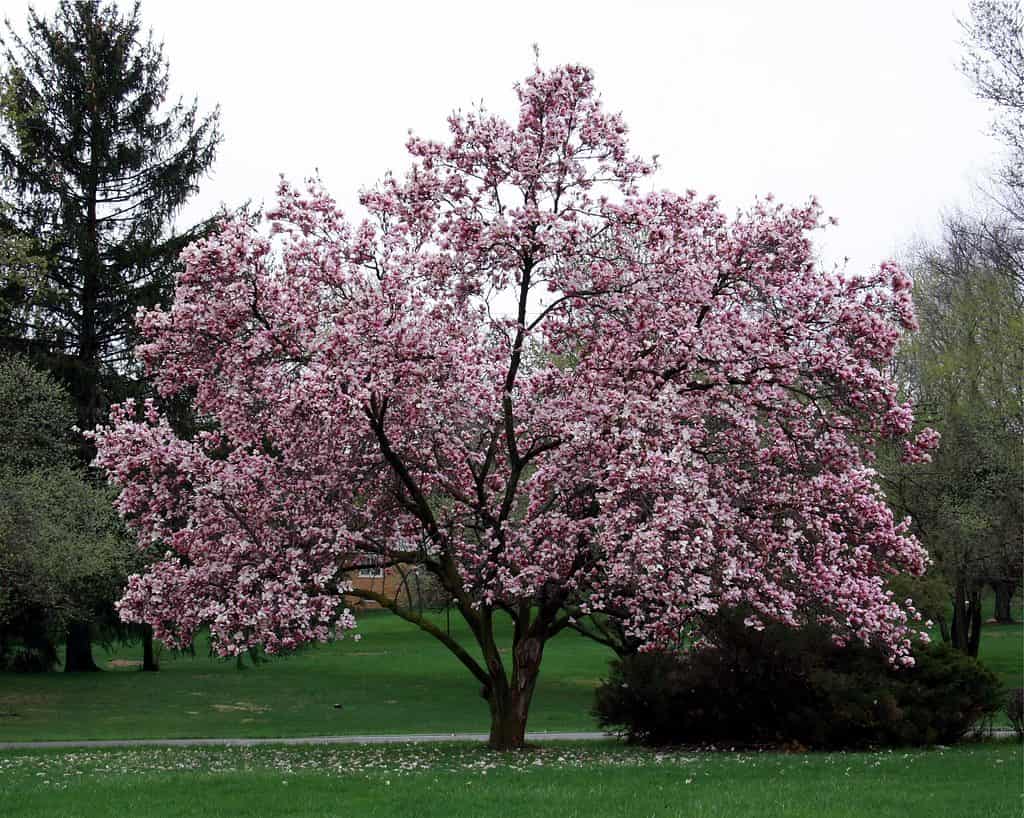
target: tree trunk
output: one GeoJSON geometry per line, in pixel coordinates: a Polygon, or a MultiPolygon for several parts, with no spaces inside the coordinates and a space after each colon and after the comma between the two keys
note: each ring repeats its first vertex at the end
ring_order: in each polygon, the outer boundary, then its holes
{"type": "Polygon", "coordinates": [[[37,667],[40,672],[50,672],[60,663],[56,646],[46,634],[40,633],[31,635],[25,642],[29,649],[34,661],[38,661],[37,667]]]}
{"type": "Polygon", "coordinates": [[[941,638],[944,644],[950,644],[951,640],[950,626],[947,620],[944,616],[936,616],[936,623],[939,628],[941,638]]]}
{"type": "Polygon", "coordinates": [[[951,633],[953,647],[973,657],[977,657],[980,644],[980,638],[982,623],[981,588],[969,587],[966,581],[958,580],[955,586],[953,604],[953,617],[951,633]]]}
{"type": "Polygon", "coordinates": [[[88,672],[101,670],[93,660],[91,649],[91,640],[89,623],[75,622],[70,625],[67,632],[66,645],[65,672],[88,672]]]}
{"type": "Polygon", "coordinates": [[[518,716],[510,697],[502,697],[497,703],[493,696],[490,701],[492,716],[488,744],[493,749],[503,751],[517,750],[525,747],[526,719],[525,715],[518,716]]]}
{"type": "Polygon", "coordinates": [[[970,591],[969,598],[969,618],[968,629],[967,654],[972,657],[977,658],[979,652],[981,631],[983,621],[982,616],[981,593],[981,588],[970,591]]]}
{"type": "Polygon", "coordinates": [[[492,718],[488,744],[492,749],[506,751],[523,749],[526,745],[525,736],[530,705],[538,677],[544,643],[541,638],[527,637],[519,642],[514,649],[512,683],[508,686],[503,678],[492,685],[488,698],[492,718]]]}
{"type": "Polygon", "coordinates": [[[1016,587],[1016,583],[1004,580],[1000,580],[992,583],[995,593],[995,621],[1001,623],[1014,623],[1012,612],[1012,600],[1016,587]]]}
{"type": "Polygon", "coordinates": [[[142,626],[143,644],[143,658],[142,671],[155,672],[159,670],[159,666],[154,653],[154,642],[153,629],[151,625],[146,624],[142,626]]]}
{"type": "Polygon", "coordinates": [[[951,642],[953,648],[965,652],[967,648],[967,627],[969,618],[966,585],[962,580],[957,580],[954,587],[953,602],[953,610],[951,628],[951,642]]]}

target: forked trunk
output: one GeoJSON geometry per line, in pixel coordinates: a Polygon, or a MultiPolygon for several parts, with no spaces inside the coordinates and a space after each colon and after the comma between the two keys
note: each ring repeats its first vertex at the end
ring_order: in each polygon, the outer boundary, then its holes
{"type": "Polygon", "coordinates": [[[519,642],[514,649],[512,681],[509,686],[504,679],[496,680],[488,697],[491,711],[491,726],[488,745],[495,750],[506,751],[523,749],[526,745],[526,730],[530,705],[538,677],[544,642],[538,638],[526,638],[519,642]]]}

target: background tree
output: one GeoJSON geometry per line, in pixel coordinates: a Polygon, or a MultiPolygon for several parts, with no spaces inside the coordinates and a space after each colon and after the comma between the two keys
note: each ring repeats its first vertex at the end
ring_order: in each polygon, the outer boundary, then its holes
{"type": "MultiPolygon", "coordinates": [[[[123,586],[125,575],[139,562],[112,507],[109,487],[91,484],[78,464],[72,431],[75,415],[69,396],[50,376],[31,367],[24,358],[0,356],[0,450],[5,454],[0,465],[0,664],[22,669],[47,670],[57,663],[56,643],[74,623],[89,623],[109,608],[123,586]]],[[[66,663],[76,664],[74,655],[66,657],[66,663]]],[[[78,657],[78,667],[90,657],[78,657]]]]}
{"type": "MultiPolygon", "coordinates": [[[[1004,163],[997,175],[1000,186],[998,196],[1018,233],[1024,225],[1024,17],[1018,0],[971,0],[971,18],[961,24],[965,33],[965,55],[962,62],[963,71],[973,83],[979,97],[989,103],[994,109],[993,133],[1004,143],[1007,150],[1004,163]]],[[[1022,249],[1018,243],[1013,247],[1018,253],[1022,249]]]]}
{"type": "Polygon", "coordinates": [[[993,131],[1007,149],[993,180],[994,212],[949,217],[941,243],[917,250],[914,258],[915,298],[922,331],[903,348],[901,362],[906,389],[919,398],[929,422],[942,431],[943,445],[930,466],[911,474],[894,466],[889,472],[894,481],[890,494],[897,506],[913,515],[918,530],[936,560],[929,587],[931,598],[936,580],[947,587],[953,610],[952,622],[932,605],[932,616],[940,621],[943,633],[955,646],[976,656],[982,623],[981,600],[985,585],[995,588],[997,621],[1012,619],[1012,597],[1021,584],[1024,550],[1021,506],[1024,501],[1024,407],[1021,393],[1024,370],[1021,308],[1024,304],[1024,21],[1018,1],[974,0],[969,21],[963,22],[965,55],[961,66],[981,99],[993,106],[993,131]]]}
{"type": "MultiPolygon", "coordinates": [[[[142,33],[138,2],[123,14],[114,3],[62,1],[51,20],[30,10],[24,39],[8,24],[0,83],[0,198],[11,235],[31,242],[33,254],[44,260],[34,283],[19,279],[10,293],[18,298],[18,308],[6,310],[6,347],[30,352],[68,384],[74,399],[80,428],[91,429],[104,417],[109,402],[140,391],[130,359],[135,310],[154,305],[168,297],[173,266],[181,249],[207,229],[208,223],[177,233],[172,221],[212,164],[220,137],[217,112],[201,118],[196,103],[166,105],[169,73],[159,45],[142,33]]],[[[87,642],[72,651],[91,666],[87,642]]],[[[88,632],[79,622],[68,638],[88,632]]],[[[86,445],[81,456],[89,460],[93,451],[86,445]]]]}
{"type": "Polygon", "coordinates": [[[946,578],[954,612],[948,634],[954,646],[976,656],[982,623],[981,598],[986,584],[997,591],[997,619],[1011,619],[1011,599],[1020,585],[1024,561],[1024,392],[1024,296],[1013,268],[1006,267],[1017,254],[1008,248],[1016,234],[991,224],[983,229],[965,216],[950,220],[943,245],[920,251],[914,264],[915,298],[921,329],[900,352],[907,389],[914,395],[927,421],[942,433],[942,445],[929,465],[909,471],[893,467],[891,499],[914,518],[917,530],[936,561],[935,570],[946,578]]]}
{"type": "Polygon", "coordinates": [[[23,40],[8,25],[8,41],[4,43],[3,97],[0,164],[7,176],[3,191],[8,218],[24,236],[30,236],[46,261],[46,291],[26,317],[20,335],[46,341],[53,352],[73,360],[78,375],[72,382],[82,428],[92,428],[104,409],[104,375],[123,369],[128,359],[134,314],[138,306],[151,306],[167,296],[171,269],[181,249],[209,226],[205,223],[180,234],[171,228],[172,220],[212,163],[220,139],[217,112],[200,119],[195,102],[188,108],[180,102],[163,111],[168,89],[167,65],[151,34],[142,40],[138,3],[123,17],[114,4],[62,1],[52,21],[29,12],[27,37],[23,40]]]}
{"type": "Polygon", "coordinates": [[[283,184],[277,208],[260,223],[238,218],[186,252],[172,308],[145,314],[140,352],[162,396],[194,388],[197,410],[215,425],[189,439],[178,435],[153,403],[121,405],[96,435],[99,462],[123,489],[118,503],[143,544],[158,543],[169,555],[131,582],[119,610],[129,620],[150,622],[170,645],[185,643],[205,624],[218,651],[236,655],[257,644],[274,653],[354,626],[344,594],[373,599],[442,641],[478,680],[491,711],[491,745],[502,749],[522,747],[530,704],[548,640],[590,612],[608,613],[648,646],[671,644],[721,606],[747,606],[751,628],[769,619],[793,626],[812,617],[840,641],[859,639],[884,645],[892,663],[910,663],[913,613],[884,591],[886,574],[923,569],[925,554],[894,519],[874,481],[867,443],[881,437],[901,441],[908,459],[924,459],[935,434],[909,435],[914,415],[884,372],[902,330],[913,325],[909,280],[891,264],[861,278],[843,278],[817,269],[809,233],[821,224],[817,205],[787,209],[766,200],[732,221],[696,194],[638,193],[652,166],[630,154],[621,117],[604,111],[587,68],[571,66],[536,72],[518,87],[519,119],[513,123],[481,111],[451,116],[448,141],[409,140],[413,169],[363,196],[369,219],[352,226],[316,184],[305,194],[283,184]],[[470,627],[471,647],[384,595],[349,587],[344,572],[369,562],[420,564],[436,577],[470,627]],[[511,651],[499,649],[494,622],[504,615],[514,624],[511,651]]]}
{"type": "Polygon", "coordinates": [[[20,233],[5,218],[0,210],[0,338],[4,339],[3,347],[31,347],[31,339],[19,337],[18,333],[27,321],[27,313],[31,311],[33,298],[39,295],[44,282],[45,260],[34,253],[34,244],[30,237],[20,233]]]}

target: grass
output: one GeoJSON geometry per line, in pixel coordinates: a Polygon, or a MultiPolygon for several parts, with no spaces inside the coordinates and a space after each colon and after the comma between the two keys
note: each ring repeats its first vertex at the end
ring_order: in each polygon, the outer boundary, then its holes
{"type": "MultiPolygon", "coordinates": [[[[118,664],[141,658],[138,646],[119,647],[108,653],[96,650],[97,661],[112,672],[89,674],[0,674],[0,741],[59,739],[216,737],[269,737],[312,735],[424,732],[487,731],[490,717],[478,683],[442,645],[413,626],[383,611],[364,615],[359,622],[364,639],[308,648],[290,656],[272,658],[268,663],[238,671],[235,662],[208,657],[205,640],[198,640],[196,657],[163,655],[159,673],[141,673],[118,664]]],[[[530,720],[530,730],[596,730],[590,711],[594,687],[606,672],[611,651],[572,632],[563,632],[547,646],[530,720]]],[[[453,615],[450,629],[469,645],[468,627],[453,615]]]]}
{"type": "Polygon", "coordinates": [[[285,816],[361,815],[459,818],[479,815],[582,816],[658,816],[792,818],[953,818],[1015,818],[1021,814],[1021,747],[1003,742],[928,751],[845,754],[659,753],[615,745],[555,746],[503,756],[465,745],[346,747],[173,748],[102,751],[10,753],[0,757],[0,778],[4,783],[4,814],[10,818],[34,816],[222,816],[246,814],[285,816]]]}
{"type": "Polygon", "coordinates": [[[1024,627],[1020,624],[988,624],[983,626],[981,643],[979,651],[979,659],[998,676],[1004,685],[1009,688],[1024,687],[1024,627]]]}
{"type": "MultiPolygon", "coordinates": [[[[381,733],[487,731],[489,716],[477,683],[443,646],[403,621],[383,612],[364,615],[360,624],[364,639],[314,647],[239,671],[234,662],[208,657],[204,641],[197,643],[197,657],[163,655],[160,673],[145,674],[120,664],[140,659],[139,646],[120,646],[109,652],[96,650],[97,660],[111,671],[97,674],[0,674],[0,741],[125,738],[255,737],[381,733]]],[[[590,710],[594,688],[606,673],[610,651],[571,632],[564,632],[547,646],[529,724],[531,731],[596,730],[590,710]]],[[[980,658],[1010,687],[1024,686],[1024,628],[1020,625],[985,625],[980,658]]],[[[470,644],[465,624],[453,615],[450,628],[470,644]]]]}

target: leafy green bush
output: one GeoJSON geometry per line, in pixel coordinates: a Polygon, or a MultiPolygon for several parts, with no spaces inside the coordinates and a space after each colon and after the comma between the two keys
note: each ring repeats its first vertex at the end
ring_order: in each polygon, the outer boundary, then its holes
{"type": "Polygon", "coordinates": [[[116,491],[89,479],[88,473],[77,466],[72,428],[75,416],[69,396],[51,376],[34,369],[25,358],[0,355],[0,670],[41,671],[52,669],[58,662],[56,644],[63,639],[71,622],[94,624],[108,616],[126,578],[140,560],[112,505],[116,491]]]}
{"type": "Polygon", "coordinates": [[[652,744],[720,742],[741,743],[795,743],[822,748],[922,745],[956,742],[977,722],[997,710],[1003,700],[998,679],[975,660],[941,645],[919,649],[913,669],[893,669],[879,652],[857,644],[837,648],[825,633],[809,627],[797,632],[775,625],[759,632],[729,624],[720,629],[715,644],[682,654],[641,653],[613,662],[610,678],[597,689],[595,713],[603,727],[622,730],[633,741],[652,744]]]}
{"type": "Polygon", "coordinates": [[[0,609],[0,668],[28,671],[50,670],[58,660],[54,647],[72,621],[92,622],[118,594],[126,576],[135,565],[135,553],[112,506],[113,490],[90,483],[79,471],[67,467],[36,470],[21,474],[12,473],[0,464],[0,578],[0,609]]]}
{"type": "Polygon", "coordinates": [[[35,469],[66,465],[75,457],[71,430],[76,418],[70,397],[61,385],[50,375],[34,368],[25,358],[0,353],[0,450],[3,454],[0,463],[7,471],[22,473],[35,469]]]}

